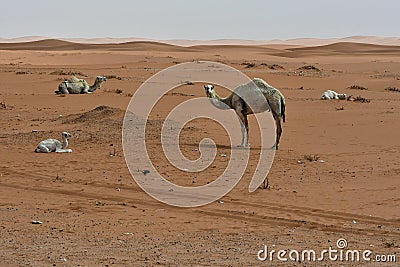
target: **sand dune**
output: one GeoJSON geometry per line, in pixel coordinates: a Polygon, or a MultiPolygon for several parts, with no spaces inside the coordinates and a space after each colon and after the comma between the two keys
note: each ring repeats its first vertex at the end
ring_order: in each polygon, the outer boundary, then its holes
{"type": "Polygon", "coordinates": [[[47,51],[92,50],[121,51],[146,51],[171,52],[213,52],[224,51],[224,53],[240,52],[253,53],[261,53],[271,55],[294,58],[314,55],[341,55],[345,54],[364,55],[391,55],[400,53],[400,46],[392,46],[369,44],[359,43],[343,42],[320,46],[300,47],[296,47],[281,45],[262,45],[257,46],[253,45],[199,45],[187,47],[178,46],[164,43],[155,42],[141,41],[113,44],[98,44],[76,43],[53,39],[47,39],[38,41],[18,43],[0,43],[0,50],[24,50],[47,51]]]}
{"type": "Polygon", "coordinates": [[[16,43],[0,43],[0,50],[28,50],[51,51],[81,50],[89,50],[93,49],[106,50],[113,50],[120,51],[124,50],[137,51],[191,51],[190,48],[181,47],[167,44],[163,43],[153,42],[132,42],[116,44],[90,44],[76,43],[54,39],[48,39],[39,41],[16,43]]]}
{"type": "Polygon", "coordinates": [[[325,56],[344,55],[398,55],[400,52],[400,46],[392,46],[369,44],[359,43],[343,42],[320,46],[303,47],[295,48],[289,48],[286,50],[291,52],[285,52],[279,55],[281,56],[292,57],[299,57],[313,55],[325,56]]]}
{"type": "Polygon", "coordinates": [[[182,46],[211,45],[247,45],[251,46],[256,45],[271,45],[275,44],[282,45],[289,45],[318,46],[341,42],[345,42],[366,43],[384,45],[400,45],[400,38],[398,37],[359,36],[352,36],[341,38],[329,38],[325,39],[321,38],[299,38],[283,40],[278,39],[272,40],[256,40],[234,39],[197,40],[174,39],[172,40],[157,40],[145,38],[136,38],[132,37],[124,38],[59,38],[39,36],[25,36],[27,37],[9,38],[0,38],[0,43],[10,43],[27,42],[50,39],[57,39],[69,42],[91,44],[111,44],[133,42],[159,42],[173,45],[182,46]]]}
{"type": "Polygon", "coordinates": [[[356,53],[368,53],[375,54],[396,53],[400,53],[400,46],[393,46],[379,45],[371,44],[357,43],[345,42],[336,43],[322,46],[311,47],[293,48],[287,50],[299,52],[300,51],[305,52],[303,51],[308,51],[312,52],[321,51],[337,53],[349,53],[347,54],[356,53]]]}

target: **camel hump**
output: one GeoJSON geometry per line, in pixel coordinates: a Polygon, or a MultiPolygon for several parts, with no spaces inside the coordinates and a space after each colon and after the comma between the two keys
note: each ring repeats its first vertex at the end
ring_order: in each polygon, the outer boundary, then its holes
{"type": "Polygon", "coordinates": [[[79,79],[75,76],[71,76],[67,81],[69,83],[75,83],[84,82],[84,81],[83,79],[79,79]]]}

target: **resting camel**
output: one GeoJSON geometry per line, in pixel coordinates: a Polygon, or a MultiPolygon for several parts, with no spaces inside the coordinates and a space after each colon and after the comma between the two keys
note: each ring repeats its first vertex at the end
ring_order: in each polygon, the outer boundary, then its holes
{"type": "Polygon", "coordinates": [[[330,90],[326,90],[328,91],[325,91],[321,97],[322,100],[326,100],[337,99],[343,100],[346,99],[346,94],[341,94],[334,92],[336,91],[330,90]]]}
{"type": "Polygon", "coordinates": [[[231,95],[225,98],[219,97],[215,91],[213,85],[204,85],[207,97],[210,98],[212,104],[219,109],[234,109],[241,122],[242,136],[242,142],[240,146],[246,147],[249,146],[249,131],[247,115],[267,111],[271,111],[276,125],[276,139],[274,148],[278,149],[280,138],[282,133],[281,118],[285,123],[285,101],[284,97],[280,91],[266,83],[265,81],[259,78],[254,78],[252,81],[246,84],[236,87],[231,95]],[[248,104],[236,93],[240,90],[242,95],[251,90],[260,90],[268,104],[266,104],[256,110],[251,110],[248,104]]]}
{"type": "Polygon", "coordinates": [[[93,85],[89,85],[84,79],[79,79],[74,76],[73,76],[67,80],[60,83],[58,87],[58,91],[55,91],[56,94],[84,94],[91,93],[98,89],[105,80],[106,82],[106,77],[102,76],[97,76],[95,80],[93,85]]]}
{"type": "Polygon", "coordinates": [[[73,151],[70,149],[65,149],[68,145],[68,138],[72,137],[72,135],[67,132],[62,132],[61,135],[62,135],[62,139],[63,141],[61,142],[55,139],[50,139],[44,140],[40,142],[35,150],[35,152],[40,153],[47,153],[51,152],[64,153],[70,153],[73,151]]]}

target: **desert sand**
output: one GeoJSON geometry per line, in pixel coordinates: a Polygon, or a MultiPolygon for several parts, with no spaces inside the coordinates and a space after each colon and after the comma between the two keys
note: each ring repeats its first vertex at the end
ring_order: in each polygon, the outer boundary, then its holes
{"type": "MultiPolygon", "coordinates": [[[[200,45],[183,47],[153,42],[134,42],[119,44],[81,44],[57,40],[44,40],[35,42],[0,44],[0,215],[0,266],[197,266],[338,266],[365,266],[366,262],[302,262],[258,261],[256,253],[266,245],[275,249],[321,249],[336,248],[336,239],[345,238],[350,249],[372,250],[374,254],[396,254],[399,262],[400,228],[400,149],[399,132],[400,92],[384,90],[388,87],[400,88],[400,47],[344,42],[320,46],[265,45],[255,46],[233,45],[200,45]],[[280,90],[286,97],[286,115],[281,142],[268,178],[268,187],[249,194],[247,187],[257,163],[259,143],[256,130],[250,133],[251,159],[244,177],[235,189],[219,201],[199,208],[177,208],[158,202],[142,191],[132,178],[125,163],[121,141],[121,130],[124,113],[131,97],[142,83],[152,75],[169,66],[195,60],[208,60],[224,63],[242,71],[250,77],[260,77],[280,90]],[[60,96],[54,94],[58,84],[73,73],[91,83],[98,74],[108,76],[108,81],[93,94],[60,96]],[[60,154],[39,154],[33,152],[38,142],[48,138],[60,138],[60,131],[71,132],[70,147],[74,153],[60,154]],[[327,89],[365,98],[371,102],[343,101],[323,101],[318,98],[327,89]],[[353,85],[363,86],[365,90],[349,89],[353,85]],[[43,224],[31,224],[39,220],[43,224]]],[[[231,152],[218,125],[199,120],[186,125],[181,136],[181,149],[188,158],[195,159],[200,155],[196,149],[201,138],[210,137],[218,144],[218,153],[225,153],[228,157],[217,157],[210,168],[198,174],[184,174],[161,157],[154,157],[158,170],[166,177],[179,184],[199,186],[210,181],[224,171],[231,152]]],[[[161,155],[159,125],[174,105],[194,97],[204,96],[203,83],[178,87],[164,97],[148,123],[152,130],[147,137],[147,147],[152,155],[161,155]]],[[[391,266],[395,264],[371,262],[370,266],[391,266]]],[[[250,128],[255,129],[255,120],[250,116],[250,128]]]]}

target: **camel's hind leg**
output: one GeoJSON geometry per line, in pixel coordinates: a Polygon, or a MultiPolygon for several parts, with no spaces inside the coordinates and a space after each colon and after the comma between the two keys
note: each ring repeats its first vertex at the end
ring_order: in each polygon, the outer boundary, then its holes
{"type": "Polygon", "coordinates": [[[72,151],[72,149],[59,149],[54,152],[58,153],[71,153],[72,151]]]}
{"type": "Polygon", "coordinates": [[[281,138],[282,130],[281,124],[281,120],[280,116],[274,116],[274,118],[276,125],[276,139],[275,146],[274,146],[276,150],[278,150],[280,138],[281,138]]]}
{"type": "Polygon", "coordinates": [[[276,127],[276,141],[274,147],[277,151],[278,150],[280,138],[281,138],[282,131],[281,120],[282,116],[281,111],[281,106],[280,102],[276,103],[269,103],[271,108],[272,114],[275,121],[276,127]]]}
{"type": "Polygon", "coordinates": [[[41,144],[39,144],[37,148],[36,147],[35,152],[40,153],[47,153],[51,152],[47,147],[41,144]]]}

